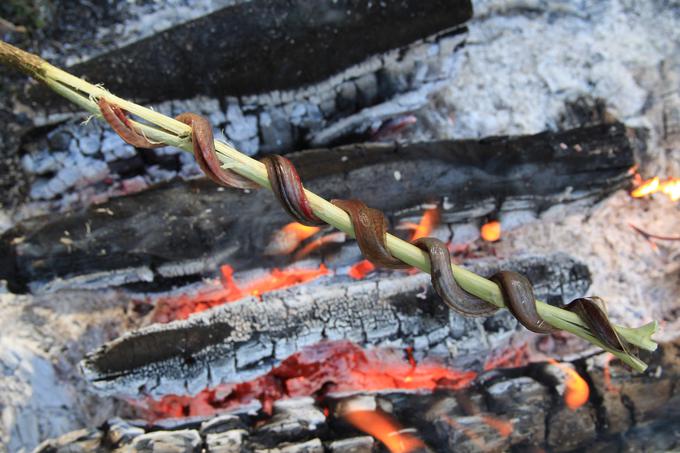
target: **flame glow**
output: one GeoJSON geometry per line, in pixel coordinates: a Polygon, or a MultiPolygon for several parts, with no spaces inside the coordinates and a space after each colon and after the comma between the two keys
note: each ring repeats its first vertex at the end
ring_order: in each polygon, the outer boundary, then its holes
{"type": "Polygon", "coordinates": [[[267,374],[250,381],[238,384],[223,384],[211,389],[205,389],[195,396],[167,395],[156,401],[150,398],[133,403],[145,410],[150,419],[217,414],[256,400],[261,402],[264,412],[271,413],[273,402],[282,398],[316,395],[320,392],[376,391],[390,389],[424,390],[445,389],[457,390],[467,387],[477,374],[471,371],[463,372],[430,363],[420,363],[414,367],[404,357],[402,351],[381,349],[365,350],[348,341],[330,342],[326,341],[305,348],[287,358],[267,374]]]}
{"type": "Polygon", "coordinates": [[[414,241],[421,238],[429,236],[434,229],[438,225],[440,217],[438,208],[436,207],[425,211],[419,223],[415,228],[409,241],[414,241]]]}
{"type": "Polygon", "coordinates": [[[293,252],[303,241],[317,233],[320,229],[319,227],[302,225],[296,222],[292,222],[275,232],[265,250],[265,255],[287,255],[293,252]]]}
{"type": "Polygon", "coordinates": [[[346,238],[345,233],[341,232],[333,232],[335,233],[330,233],[312,241],[307,244],[297,252],[296,252],[294,256],[294,260],[297,261],[302,259],[306,257],[311,253],[324,245],[331,243],[340,243],[345,242],[346,238]]]}
{"type": "Polygon", "coordinates": [[[548,362],[560,368],[566,374],[564,399],[565,403],[570,410],[575,410],[584,405],[589,399],[590,390],[587,383],[580,374],[570,367],[564,364],[558,362],[551,358],[548,362]]]}
{"type": "Polygon", "coordinates": [[[506,438],[512,433],[513,429],[513,422],[505,420],[487,415],[482,415],[481,417],[484,422],[491,427],[497,431],[501,437],[506,438]]]}
{"type": "Polygon", "coordinates": [[[518,347],[509,347],[497,354],[494,354],[487,358],[484,365],[484,371],[500,368],[515,368],[526,365],[529,361],[528,352],[528,346],[526,343],[518,347]]]}
{"type": "Polygon", "coordinates": [[[620,393],[620,387],[613,385],[611,375],[611,360],[614,359],[614,355],[610,353],[607,353],[606,356],[603,371],[603,379],[605,388],[608,392],[617,394],[620,393]]]}
{"type": "Polygon", "coordinates": [[[248,296],[254,296],[258,297],[268,292],[308,282],[331,272],[321,263],[318,268],[305,269],[291,268],[281,270],[273,269],[267,275],[239,285],[234,281],[232,266],[224,265],[220,268],[223,279],[221,287],[207,289],[201,292],[192,294],[185,294],[159,299],[157,302],[153,317],[153,322],[168,322],[178,319],[186,319],[193,313],[203,311],[218,305],[239,300],[248,296]]]}
{"type": "Polygon", "coordinates": [[[501,226],[500,222],[496,221],[491,221],[486,223],[481,227],[480,232],[482,239],[488,242],[493,242],[499,240],[501,236],[501,226]]]}
{"type": "Polygon", "coordinates": [[[415,450],[424,448],[425,446],[421,440],[405,432],[400,432],[402,428],[397,421],[384,412],[372,410],[357,410],[344,413],[344,418],[355,427],[367,433],[381,441],[392,453],[408,453],[415,450]]]}
{"type": "Polygon", "coordinates": [[[366,276],[375,270],[375,266],[371,262],[367,260],[363,260],[351,266],[347,274],[354,279],[359,280],[366,278],[366,276]]]}
{"type": "Polygon", "coordinates": [[[660,192],[668,196],[672,201],[676,201],[680,200],[680,178],[670,178],[662,182],[658,176],[641,182],[640,181],[638,186],[631,192],[631,196],[635,198],[639,198],[660,192]]]}

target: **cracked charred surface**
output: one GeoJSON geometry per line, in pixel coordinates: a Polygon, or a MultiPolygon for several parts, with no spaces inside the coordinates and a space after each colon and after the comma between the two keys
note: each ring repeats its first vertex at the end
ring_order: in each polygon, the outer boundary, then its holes
{"type": "MultiPolygon", "coordinates": [[[[629,183],[628,170],[634,163],[632,150],[623,125],[615,124],[580,128],[563,132],[521,137],[499,137],[476,141],[447,141],[406,145],[368,144],[302,152],[291,156],[308,188],[328,198],[358,199],[383,210],[394,219],[419,214],[423,203],[439,202],[442,206],[441,221],[449,224],[472,223],[475,227],[489,215],[498,215],[507,228],[530,221],[546,210],[560,206],[583,209],[629,183]]],[[[84,212],[67,213],[59,218],[38,218],[24,222],[2,236],[0,244],[5,250],[1,277],[7,279],[15,290],[51,291],[63,288],[91,288],[140,282],[162,283],[164,279],[192,275],[199,278],[226,261],[240,269],[247,268],[260,260],[266,246],[266,239],[289,220],[270,194],[263,190],[248,193],[222,190],[204,180],[171,184],[94,207],[84,212]]]]}
{"type": "MultiPolygon", "coordinates": [[[[137,395],[140,388],[153,395],[198,391],[221,382],[239,382],[265,373],[279,362],[302,348],[322,340],[350,339],[360,345],[388,344],[414,347],[418,354],[438,356],[461,367],[479,366],[490,350],[503,346],[516,330],[517,323],[508,313],[502,312],[486,320],[483,329],[480,321],[457,316],[435,297],[426,274],[372,281],[324,285],[322,292],[313,284],[263,295],[262,301],[251,298],[220,306],[182,321],[153,325],[126,334],[90,354],[81,365],[86,375],[100,391],[137,395]]],[[[527,257],[501,261],[476,261],[470,268],[484,275],[491,275],[501,268],[515,270],[529,276],[535,286],[537,297],[559,303],[584,294],[591,282],[588,269],[564,254],[544,257],[527,257]]]]}
{"type": "Polygon", "coordinates": [[[151,423],[113,419],[96,429],[80,430],[46,442],[36,451],[45,452],[58,447],[123,447],[130,451],[142,451],[145,445],[186,446],[187,438],[197,444],[202,441],[208,451],[331,452],[366,452],[383,451],[379,442],[348,425],[343,418],[343,408],[358,402],[364,407],[386,414],[404,427],[403,432],[421,439],[431,451],[452,451],[470,453],[485,451],[531,451],[538,448],[557,452],[580,451],[672,451],[680,445],[674,430],[680,421],[680,386],[676,385],[680,377],[680,346],[676,343],[662,343],[659,349],[644,358],[651,366],[645,374],[631,373],[609,355],[603,353],[558,365],[575,368],[589,384],[591,398],[574,411],[565,406],[566,376],[554,365],[539,361],[520,368],[496,369],[480,375],[471,387],[459,391],[441,390],[427,394],[399,391],[377,393],[363,392],[340,395],[328,394],[316,399],[300,398],[279,401],[274,404],[272,418],[264,420],[255,413],[240,412],[192,419],[164,420],[151,423]]]}

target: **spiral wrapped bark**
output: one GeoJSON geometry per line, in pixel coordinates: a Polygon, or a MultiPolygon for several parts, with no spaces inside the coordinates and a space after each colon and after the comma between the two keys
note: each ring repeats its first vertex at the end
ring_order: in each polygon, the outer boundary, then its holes
{"type": "Polygon", "coordinates": [[[349,216],[352,222],[357,242],[362,253],[370,262],[377,266],[395,269],[403,269],[411,267],[392,255],[389,251],[385,241],[388,225],[387,220],[382,212],[376,209],[370,208],[362,202],[358,200],[341,200],[335,199],[330,202],[344,210],[349,216]]]}
{"type": "Polygon", "coordinates": [[[120,137],[127,143],[138,148],[154,148],[164,146],[163,144],[154,143],[150,141],[136,130],[129,119],[121,108],[109,102],[103,97],[98,100],[98,105],[103,118],[120,137]]]}
{"type": "Polygon", "coordinates": [[[205,117],[192,113],[181,113],[175,119],[191,127],[192,131],[191,135],[194,155],[196,160],[200,167],[209,179],[221,186],[245,189],[253,189],[259,187],[257,184],[242,176],[228,169],[223,169],[217,156],[214,145],[214,139],[211,126],[209,122],[205,117]]]}
{"type": "MultiPolygon", "coordinates": [[[[456,281],[451,266],[450,254],[445,244],[435,238],[421,238],[413,243],[428,254],[431,267],[431,281],[437,293],[452,310],[465,316],[488,316],[497,311],[497,307],[463,290],[456,281]]],[[[375,265],[390,268],[408,268],[409,266],[391,254],[386,244],[387,220],[381,211],[368,207],[360,200],[332,200],[333,204],[346,211],[352,222],[356,239],[364,256],[375,265]]],[[[272,191],[284,209],[298,222],[309,226],[325,224],[314,213],[296,169],[290,161],[282,156],[272,155],[263,159],[272,191]]],[[[210,179],[220,185],[238,188],[251,188],[258,187],[253,182],[227,169],[223,169],[215,152],[212,129],[206,118],[192,113],[184,113],[175,118],[191,127],[193,148],[198,164],[210,179]]],[[[490,278],[499,286],[505,304],[521,325],[534,332],[544,334],[557,330],[542,319],[537,310],[533,287],[527,278],[515,272],[501,271],[490,278]]],[[[565,307],[579,316],[603,345],[613,350],[628,353],[628,345],[619,336],[607,317],[603,301],[597,297],[584,297],[573,301],[565,307]]],[[[151,142],[134,128],[123,110],[101,98],[98,104],[104,118],[127,143],[137,147],[149,148],[161,146],[151,142]]]]}
{"type": "MultiPolygon", "coordinates": [[[[230,170],[221,168],[220,162],[215,152],[212,128],[208,120],[204,117],[194,113],[181,113],[175,119],[191,127],[192,131],[191,135],[195,159],[206,176],[218,185],[243,189],[250,189],[258,187],[255,183],[230,170]]],[[[121,108],[110,103],[103,97],[98,100],[98,105],[103,117],[112,128],[126,143],[139,148],[155,148],[165,145],[151,142],[138,131],[121,108]]]]}
{"type": "Polygon", "coordinates": [[[445,243],[435,238],[429,237],[417,239],[414,244],[428,253],[431,269],[431,281],[435,290],[446,304],[454,311],[464,316],[473,317],[488,316],[496,312],[499,308],[463,290],[456,281],[451,266],[451,260],[450,253],[445,243]]]}
{"type": "Polygon", "coordinates": [[[270,155],[261,160],[265,165],[268,177],[273,193],[286,212],[298,222],[312,227],[326,224],[314,214],[310,203],[306,196],[302,183],[297,171],[292,163],[287,159],[278,155],[270,155]]]}

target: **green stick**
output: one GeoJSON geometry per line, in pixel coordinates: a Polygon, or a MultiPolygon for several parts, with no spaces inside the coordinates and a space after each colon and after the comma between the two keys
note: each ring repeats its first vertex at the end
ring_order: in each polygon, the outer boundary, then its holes
{"type": "MultiPolygon", "coordinates": [[[[51,65],[37,56],[0,41],[0,62],[16,68],[41,81],[58,93],[97,117],[101,116],[96,100],[103,96],[109,101],[145,121],[134,123],[149,139],[192,152],[189,126],[152,110],[113,95],[100,86],[91,84],[51,65]]],[[[540,301],[536,301],[538,311],[541,317],[554,327],[570,332],[610,352],[637,371],[644,371],[648,366],[637,357],[607,348],[592,334],[590,330],[576,314],[550,305],[540,301]]],[[[228,144],[215,140],[215,147],[219,158],[225,168],[229,168],[264,187],[271,190],[266,171],[262,163],[241,153],[228,144]]],[[[503,299],[497,284],[452,263],[454,276],[462,288],[482,299],[499,307],[504,307],[503,299]]],[[[312,192],[305,190],[314,212],[322,220],[353,237],[354,233],[350,219],[344,211],[312,192]]],[[[387,246],[392,254],[404,262],[430,274],[429,258],[424,251],[388,233],[386,240],[387,246]]],[[[658,330],[658,323],[654,321],[638,328],[614,326],[618,333],[629,343],[650,351],[656,350],[657,344],[650,336],[658,330]]]]}

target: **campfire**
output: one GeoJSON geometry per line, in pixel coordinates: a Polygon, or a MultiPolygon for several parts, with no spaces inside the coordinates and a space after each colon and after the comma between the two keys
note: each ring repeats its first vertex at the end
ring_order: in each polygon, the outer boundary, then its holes
{"type": "MultiPolygon", "coordinates": [[[[201,5],[174,20],[164,5],[130,5],[123,18],[95,11],[101,26],[74,38],[57,22],[35,35],[36,44],[23,38],[31,28],[13,9],[0,46],[0,61],[42,83],[2,75],[8,110],[6,151],[15,153],[21,187],[0,212],[0,309],[4,315],[1,443],[9,451],[215,451],[319,452],[558,451],[677,448],[678,354],[678,282],[680,177],[672,156],[680,137],[674,126],[680,98],[664,89],[675,76],[673,54],[657,54],[656,81],[642,56],[611,55],[603,68],[601,40],[571,42],[579,71],[554,72],[552,60],[571,39],[562,34],[582,25],[560,11],[541,6],[529,25],[525,13],[493,2],[407,2],[401,7],[387,3],[322,2],[313,13],[304,4],[240,0],[220,7],[201,5]],[[499,64],[516,65],[516,57],[537,62],[531,71],[513,69],[511,78],[499,64]],[[205,31],[232,36],[224,45],[205,46],[205,31]],[[63,52],[46,40],[47,32],[64,39],[63,52]],[[168,68],[152,79],[138,69],[168,68]],[[145,19],[169,24],[166,29],[143,26],[145,19]],[[166,43],[182,41],[189,46],[180,52],[166,43]],[[97,50],[81,44],[89,35],[97,50]],[[663,117],[659,131],[646,129],[663,117]],[[536,25],[546,42],[532,35],[536,25]]],[[[608,27],[614,12],[586,7],[612,48],[630,37],[608,27]]],[[[677,24],[648,25],[659,14],[648,4],[637,15],[645,32],[662,42],[677,24]]]]}

